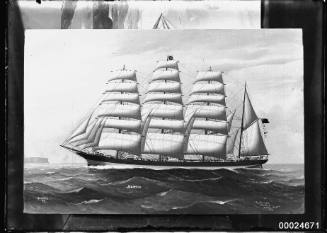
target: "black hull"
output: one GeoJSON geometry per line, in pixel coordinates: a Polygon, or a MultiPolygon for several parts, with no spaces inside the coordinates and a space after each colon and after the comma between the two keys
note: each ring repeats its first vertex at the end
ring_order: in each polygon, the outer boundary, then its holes
{"type": "Polygon", "coordinates": [[[112,157],[107,157],[103,155],[91,154],[86,153],[81,151],[71,150],[77,154],[87,160],[89,166],[105,165],[109,163],[112,164],[136,165],[140,166],[161,167],[168,167],[166,168],[173,167],[188,168],[192,167],[201,168],[209,167],[213,168],[218,167],[216,168],[223,167],[260,167],[269,160],[267,159],[252,159],[233,161],[159,161],[128,159],[119,159],[112,157]]]}

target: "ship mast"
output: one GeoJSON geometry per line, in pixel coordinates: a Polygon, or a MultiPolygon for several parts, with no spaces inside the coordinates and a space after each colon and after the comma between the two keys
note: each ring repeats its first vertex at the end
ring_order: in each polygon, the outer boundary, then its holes
{"type": "Polygon", "coordinates": [[[179,74],[178,61],[171,56],[167,56],[166,60],[158,61],[155,70],[154,70],[144,99],[142,111],[144,116],[147,116],[145,121],[149,123],[144,126],[144,134],[145,138],[144,142],[141,146],[143,149],[142,153],[159,155],[157,159],[161,160],[167,156],[179,159],[181,159],[183,155],[183,141],[184,135],[182,134],[184,127],[183,104],[182,98],[180,77],[179,74]],[[151,129],[161,130],[155,132],[151,129]],[[148,117],[151,117],[150,122],[148,122],[148,117]]]}
{"type": "MultiPolygon", "coordinates": [[[[163,157],[163,155],[161,154],[159,154],[159,161],[162,161],[163,157]]],[[[164,134],[165,133],[165,129],[161,129],[161,133],[164,134]]],[[[167,104],[167,101],[165,100],[164,99],[163,104],[167,104]]],[[[166,61],[169,61],[169,57],[168,55],[166,61]]],[[[164,82],[167,83],[167,81],[165,78],[164,82]]],[[[168,70],[168,67],[166,67],[165,70],[168,70]]],[[[163,95],[164,94],[167,92],[163,91],[163,95]]],[[[163,120],[165,120],[164,116],[162,119],[163,120]]],[[[162,14],[161,15],[162,17],[162,14]]]]}
{"type": "Polygon", "coordinates": [[[205,160],[208,156],[221,159],[226,157],[226,153],[227,127],[225,93],[222,72],[212,70],[212,67],[208,67],[210,68],[204,71],[199,71],[195,79],[188,101],[188,106],[186,110],[186,116],[190,116],[188,121],[194,120],[194,122],[188,126],[195,130],[201,130],[201,133],[195,132],[191,133],[187,138],[188,145],[186,148],[185,154],[194,154],[202,156],[199,159],[205,160]]]}
{"type": "MultiPolygon", "coordinates": [[[[205,159],[205,155],[202,155],[202,160],[204,163],[205,159]]],[[[208,133],[208,131],[206,128],[205,130],[205,135],[209,134],[208,133]]],[[[212,67],[210,65],[208,71],[212,71],[212,67]]],[[[210,102],[207,102],[207,106],[211,105],[210,104],[210,102]]],[[[208,80],[208,84],[212,83],[210,82],[212,81],[208,80]]],[[[205,120],[208,121],[208,119],[206,116],[205,120]]],[[[206,94],[209,95],[209,92],[206,94]]]]}
{"type": "MultiPolygon", "coordinates": [[[[116,155],[116,159],[120,158],[119,157],[119,150],[117,150],[116,155]]],[[[122,129],[119,128],[118,131],[119,135],[122,131],[122,129]]],[[[123,72],[125,69],[125,65],[124,63],[122,70],[123,72]]],[[[123,103],[122,99],[120,102],[121,106],[123,103]]],[[[124,83],[124,79],[123,80],[122,78],[121,83],[124,83]]],[[[124,93],[122,89],[120,93],[123,94],[124,93]]],[[[118,119],[120,120],[121,118],[119,115],[118,119]]]]}
{"type": "Polygon", "coordinates": [[[243,130],[244,114],[245,103],[246,87],[246,82],[245,85],[243,100],[242,113],[241,127],[240,134],[239,150],[238,156],[240,159],[241,153],[241,148],[242,138],[243,130]]]}

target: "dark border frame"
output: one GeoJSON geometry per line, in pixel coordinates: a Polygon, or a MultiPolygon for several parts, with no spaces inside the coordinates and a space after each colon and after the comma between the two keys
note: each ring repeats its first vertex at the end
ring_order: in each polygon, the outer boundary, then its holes
{"type": "Polygon", "coordinates": [[[325,34],[323,30],[326,5],[321,1],[309,0],[305,1],[293,0],[261,0],[261,22],[262,28],[303,28],[304,56],[304,81],[305,117],[305,214],[301,215],[212,215],[208,216],[184,215],[102,215],[61,215],[23,214],[23,160],[24,100],[24,30],[19,10],[14,0],[10,0],[7,4],[8,19],[7,30],[7,40],[8,52],[6,59],[8,70],[6,78],[6,95],[7,99],[6,114],[5,174],[6,182],[5,224],[7,230],[24,231],[118,231],[153,231],[157,230],[210,231],[224,230],[245,231],[265,231],[278,230],[278,221],[318,221],[322,230],[326,227],[323,222],[324,214],[322,207],[325,203],[323,198],[325,181],[324,134],[324,80],[324,54],[322,50],[325,34]]]}

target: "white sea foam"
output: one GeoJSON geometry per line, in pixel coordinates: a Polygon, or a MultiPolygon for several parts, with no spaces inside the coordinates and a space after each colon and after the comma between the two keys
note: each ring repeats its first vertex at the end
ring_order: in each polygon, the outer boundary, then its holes
{"type": "Polygon", "coordinates": [[[215,177],[213,178],[196,179],[179,179],[182,181],[196,182],[207,181],[214,181],[219,180],[223,177],[215,177]]]}
{"type": "Polygon", "coordinates": [[[76,204],[76,205],[87,204],[94,204],[102,201],[105,199],[92,199],[90,200],[81,202],[76,204]]]}
{"type": "Polygon", "coordinates": [[[169,191],[165,191],[163,192],[157,194],[162,197],[168,194],[171,190],[167,190],[169,191]]]}
{"type": "Polygon", "coordinates": [[[80,192],[83,188],[82,186],[81,188],[77,188],[72,190],[66,191],[63,192],[67,193],[76,193],[80,192]]]}
{"type": "Polygon", "coordinates": [[[64,178],[56,179],[56,181],[65,181],[73,179],[73,177],[68,177],[64,178]]]}

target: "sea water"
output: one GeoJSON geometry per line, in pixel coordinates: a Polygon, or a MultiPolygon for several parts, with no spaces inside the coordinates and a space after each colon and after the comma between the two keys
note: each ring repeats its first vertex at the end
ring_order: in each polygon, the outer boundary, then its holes
{"type": "Polygon", "coordinates": [[[304,212],[304,164],[293,164],[281,165],[269,164],[259,168],[250,168],[206,170],[177,169],[163,170],[141,169],[115,169],[103,167],[97,167],[89,168],[83,165],[78,166],[46,165],[25,167],[24,174],[24,212],[33,213],[118,214],[260,214],[299,214],[304,212]]]}

